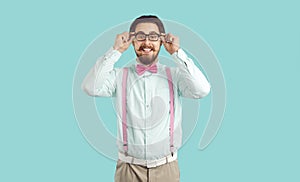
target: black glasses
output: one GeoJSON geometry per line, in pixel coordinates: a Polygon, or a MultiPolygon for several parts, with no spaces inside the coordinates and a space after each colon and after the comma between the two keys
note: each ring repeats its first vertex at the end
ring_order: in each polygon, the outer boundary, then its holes
{"type": "Polygon", "coordinates": [[[143,33],[145,32],[137,32],[136,34],[135,32],[135,37],[137,41],[145,41],[148,36],[148,40],[153,41],[158,41],[161,35],[162,34],[159,34],[155,32],[151,32],[148,34],[143,33]]]}

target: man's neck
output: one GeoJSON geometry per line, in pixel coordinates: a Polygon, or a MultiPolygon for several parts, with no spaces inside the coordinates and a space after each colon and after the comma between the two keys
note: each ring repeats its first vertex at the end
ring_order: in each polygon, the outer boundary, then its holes
{"type": "Polygon", "coordinates": [[[149,64],[144,64],[141,62],[140,61],[137,57],[136,59],[137,63],[147,67],[154,65],[158,62],[158,58],[155,59],[155,61],[149,64]]]}

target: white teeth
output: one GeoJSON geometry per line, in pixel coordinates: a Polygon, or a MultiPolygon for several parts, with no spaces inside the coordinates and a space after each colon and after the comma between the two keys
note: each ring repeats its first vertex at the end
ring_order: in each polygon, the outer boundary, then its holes
{"type": "Polygon", "coordinates": [[[150,52],[152,50],[148,48],[144,48],[143,50],[147,52],[150,52]]]}

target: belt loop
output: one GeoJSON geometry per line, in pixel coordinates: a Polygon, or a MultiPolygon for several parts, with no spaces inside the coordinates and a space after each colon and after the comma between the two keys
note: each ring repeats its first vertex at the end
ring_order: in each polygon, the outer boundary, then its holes
{"type": "Polygon", "coordinates": [[[168,160],[168,156],[166,156],[166,164],[169,163],[168,160]]]}

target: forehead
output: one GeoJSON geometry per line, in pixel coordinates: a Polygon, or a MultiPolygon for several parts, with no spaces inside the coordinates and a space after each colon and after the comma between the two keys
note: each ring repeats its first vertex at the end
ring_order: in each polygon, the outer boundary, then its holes
{"type": "Polygon", "coordinates": [[[143,32],[147,34],[150,32],[154,32],[152,31],[159,33],[159,30],[157,25],[153,23],[141,23],[137,24],[135,31],[136,32],[142,31],[143,32]]]}

